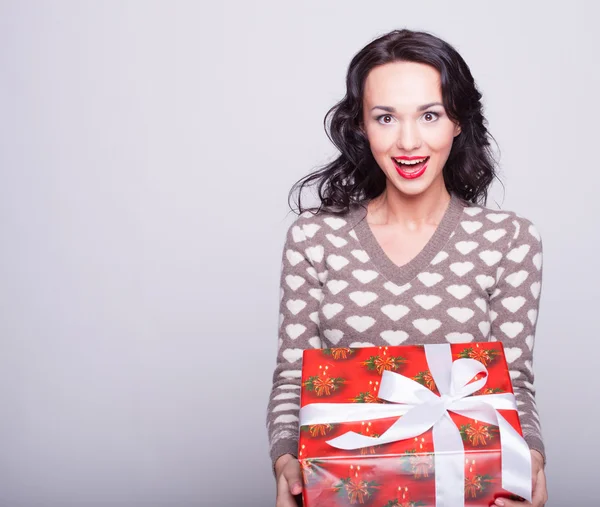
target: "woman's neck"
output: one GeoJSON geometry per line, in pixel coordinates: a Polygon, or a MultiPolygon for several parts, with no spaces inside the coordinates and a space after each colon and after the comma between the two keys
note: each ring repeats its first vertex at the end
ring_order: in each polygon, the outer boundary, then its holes
{"type": "Polygon", "coordinates": [[[368,203],[368,222],[374,225],[392,225],[401,226],[407,229],[416,230],[426,225],[438,225],[442,218],[449,204],[451,197],[444,185],[438,188],[431,187],[424,193],[416,196],[412,196],[401,193],[392,185],[388,183],[385,191],[379,196],[368,203]]]}

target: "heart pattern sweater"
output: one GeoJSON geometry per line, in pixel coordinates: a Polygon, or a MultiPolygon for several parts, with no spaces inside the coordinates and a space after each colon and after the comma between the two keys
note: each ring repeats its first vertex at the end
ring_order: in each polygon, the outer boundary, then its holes
{"type": "Polygon", "coordinates": [[[535,401],[533,354],[542,278],[542,245],[539,233],[531,222],[513,212],[496,211],[466,203],[454,194],[434,234],[417,256],[403,266],[396,266],[379,245],[366,220],[367,206],[355,206],[345,215],[302,213],[288,229],[282,257],[278,351],[267,415],[267,426],[272,462],[285,453],[296,455],[299,435],[298,420],[302,353],[305,348],[354,347],[497,340],[503,342],[515,393],[525,439],[530,447],[545,455],[539,418],[535,401]]]}

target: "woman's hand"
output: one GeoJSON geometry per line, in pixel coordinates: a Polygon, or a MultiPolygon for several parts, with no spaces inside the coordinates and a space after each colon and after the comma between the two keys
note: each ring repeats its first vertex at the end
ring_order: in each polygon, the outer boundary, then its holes
{"type": "Polygon", "coordinates": [[[290,454],[285,454],[277,459],[275,466],[277,492],[276,507],[297,507],[298,504],[294,497],[302,492],[302,475],[299,461],[295,457],[290,454]]]}
{"type": "Polygon", "coordinates": [[[537,451],[531,449],[532,463],[532,475],[533,487],[532,502],[522,502],[499,498],[495,500],[495,505],[505,507],[543,507],[548,499],[543,461],[542,455],[537,451]]]}

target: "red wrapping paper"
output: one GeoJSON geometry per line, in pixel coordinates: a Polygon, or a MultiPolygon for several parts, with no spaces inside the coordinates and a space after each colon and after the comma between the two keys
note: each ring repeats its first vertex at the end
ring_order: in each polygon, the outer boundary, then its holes
{"type": "MultiPolygon", "coordinates": [[[[398,418],[391,418],[334,424],[319,424],[301,427],[298,453],[304,478],[303,499],[305,507],[368,505],[380,507],[435,507],[435,476],[432,435],[431,430],[411,439],[349,451],[333,448],[326,441],[350,431],[375,436],[382,435],[398,418]]],[[[314,403],[385,403],[376,396],[382,374],[385,369],[399,373],[420,383],[439,395],[429,372],[423,345],[410,346],[319,349],[305,351],[303,357],[301,407],[314,403]]],[[[450,412],[451,417],[460,429],[465,449],[465,484],[456,487],[464,487],[466,506],[490,506],[498,496],[517,498],[501,488],[501,454],[498,427],[480,422],[450,412]]],[[[513,393],[502,343],[498,342],[473,343],[466,344],[451,344],[453,361],[459,358],[471,358],[482,362],[488,370],[488,379],[484,388],[473,394],[513,393]]],[[[501,415],[522,435],[517,412],[512,410],[500,410],[501,415]]]]}

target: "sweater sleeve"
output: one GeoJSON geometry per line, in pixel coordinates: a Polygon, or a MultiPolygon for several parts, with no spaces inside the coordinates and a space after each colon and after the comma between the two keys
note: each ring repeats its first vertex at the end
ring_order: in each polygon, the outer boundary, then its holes
{"type": "Polygon", "coordinates": [[[490,309],[492,340],[498,340],[503,342],[524,436],[530,448],[539,451],[545,459],[545,451],[542,438],[540,420],[536,406],[534,380],[533,359],[535,336],[542,282],[542,243],[538,231],[531,222],[521,217],[513,219],[515,229],[502,262],[498,269],[496,287],[491,297],[490,309]]]}
{"type": "Polygon", "coordinates": [[[312,245],[311,239],[315,232],[316,224],[302,225],[307,220],[300,216],[288,230],[282,256],[282,265],[280,281],[280,307],[278,337],[278,349],[271,393],[267,410],[267,430],[269,439],[270,453],[273,465],[278,457],[287,453],[297,456],[297,451],[299,432],[299,419],[302,354],[305,348],[321,348],[318,324],[318,312],[322,294],[322,287],[317,269],[322,269],[323,245],[312,245]]]}

